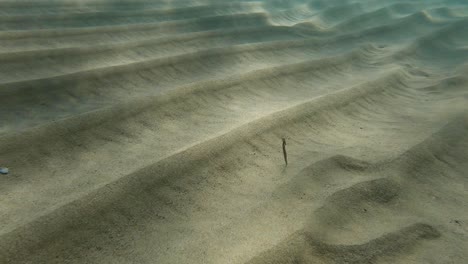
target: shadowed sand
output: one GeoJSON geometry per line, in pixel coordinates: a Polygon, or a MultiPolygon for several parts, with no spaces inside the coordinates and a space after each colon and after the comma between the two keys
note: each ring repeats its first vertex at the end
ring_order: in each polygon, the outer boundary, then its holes
{"type": "Polygon", "coordinates": [[[462,1],[331,1],[309,0],[274,1],[154,0],[18,1],[0,0],[0,167],[9,167],[9,174],[0,176],[0,263],[466,263],[468,243],[468,34],[468,5],[462,1]],[[288,166],[284,164],[282,138],[286,139],[288,166]]]}

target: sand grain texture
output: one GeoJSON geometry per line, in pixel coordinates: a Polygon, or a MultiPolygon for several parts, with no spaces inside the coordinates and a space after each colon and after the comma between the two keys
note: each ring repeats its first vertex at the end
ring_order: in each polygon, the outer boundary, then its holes
{"type": "Polygon", "coordinates": [[[467,263],[468,257],[468,4],[464,1],[293,0],[289,1],[161,0],[52,0],[0,0],[0,167],[8,167],[11,173],[0,176],[0,263],[357,263],[467,263]],[[284,163],[282,138],[287,142],[288,167],[284,163]]]}

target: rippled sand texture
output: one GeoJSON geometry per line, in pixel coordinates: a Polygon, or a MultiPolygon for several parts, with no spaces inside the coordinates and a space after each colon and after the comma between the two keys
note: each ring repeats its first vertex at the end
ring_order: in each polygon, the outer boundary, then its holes
{"type": "Polygon", "coordinates": [[[468,1],[291,0],[287,1],[168,0],[118,1],[26,1],[0,0],[0,167],[9,167],[9,175],[0,175],[0,263],[405,263],[468,263],[468,1]],[[283,164],[282,137],[286,138],[289,166],[283,164]]]}

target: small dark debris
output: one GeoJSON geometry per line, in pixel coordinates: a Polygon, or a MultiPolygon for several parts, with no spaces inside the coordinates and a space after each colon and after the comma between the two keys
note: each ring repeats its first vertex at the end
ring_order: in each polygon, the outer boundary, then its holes
{"type": "Polygon", "coordinates": [[[365,208],[362,210],[365,212],[367,212],[367,209],[365,208]]]}

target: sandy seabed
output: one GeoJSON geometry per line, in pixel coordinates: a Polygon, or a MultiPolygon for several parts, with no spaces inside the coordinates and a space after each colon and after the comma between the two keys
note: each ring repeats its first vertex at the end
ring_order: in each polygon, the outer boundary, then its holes
{"type": "Polygon", "coordinates": [[[460,0],[399,1],[395,0],[294,0],[236,1],[218,0],[26,1],[0,0],[0,167],[9,167],[9,174],[0,176],[0,263],[297,263],[403,263],[468,264],[468,2],[460,0]],[[281,138],[285,138],[289,164],[284,164],[281,138]]]}

